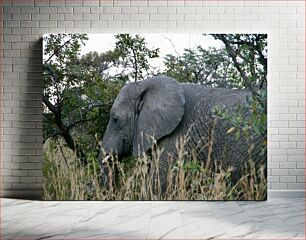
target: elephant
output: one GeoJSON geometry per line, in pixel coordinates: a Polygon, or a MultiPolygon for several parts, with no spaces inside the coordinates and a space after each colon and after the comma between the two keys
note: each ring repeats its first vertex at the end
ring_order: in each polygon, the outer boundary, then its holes
{"type": "MultiPolygon", "coordinates": [[[[216,118],[214,112],[215,106],[223,106],[231,112],[235,110],[235,106],[239,103],[242,105],[246,103],[246,97],[251,96],[251,92],[247,90],[235,89],[216,88],[190,83],[180,83],[171,77],[163,76],[154,76],[141,81],[129,83],[122,88],[116,98],[111,109],[109,122],[103,137],[102,146],[106,153],[116,153],[119,159],[130,154],[136,157],[149,151],[153,143],[152,135],[156,142],[157,146],[163,148],[163,151],[160,158],[160,166],[162,189],[165,189],[166,176],[165,170],[168,165],[169,153],[176,155],[176,146],[178,139],[188,133],[189,137],[186,148],[190,150],[196,149],[198,157],[201,161],[207,160],[209,150],[205,145],[210,137],[210,132],[216,118]]],[[[234,171],[238,171],[249,160],[250,156],[246,139],[242,137],[238,138],[234,135],[227,132],[232,126],[227,120],[220,118],[215,125],[213,133],[214,145],[210,154],[213,161],[221,160],[223,166],[232,167],[234,171]]],[[[253,136],[254,145],[251,155],[253,161],[257,164],[265,163],[265,156],[260,155],[263,136],[253,136]]],[[[245,117],[250,113],[245,112],[245,117]]]]}

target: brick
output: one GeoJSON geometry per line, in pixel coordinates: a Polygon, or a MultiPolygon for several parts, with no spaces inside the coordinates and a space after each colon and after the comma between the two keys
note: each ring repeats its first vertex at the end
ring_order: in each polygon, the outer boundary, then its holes
{"type": "Polygon", "coordinates": [[[57,7],[40,7],[39,10],[40,8],[40,13],[43,13],[56,14],[58,9],[57,7]]]}
{"type": "Polygon", "coordinates": [[[32,20],[49,20],[49,16],[50,18],[49,14],[32,14],[32,20]]]}
{"type": "Polygon", "coordinates": [[[49,0],[42,0],[44,1],[39,0],[35,0],[34,3],[35,6],[49,6],[50,5],[49,0]]]}
{"type": "Polygon", "coordinates": [[[15,35],[22,35],[31,34],[31,28],[13,28],[12,30],[12,34],[15,35]]]}
{"type": "Polygon", "coordinates": [[[175,21],[180,21],[184,20],[184,14],[169,14],[168,17],[169,20],[172,21],[177,20],[175,21]]]}
{"type": "Polygon", "coordinates": [[[82,1],[76,0],[68,0],[70,1],[66,1],[65,6],[82,6],[82,1]]]}
{"type": "Polygon", "coordinates": [[[164,14],[166,13],[171,14],[176,13],[176,7],[158,7],[157,11],[158,13],[162,13],[164,14]]]}
{"type": "MultiPolygon", "coordinates": [[[[102,17],[101,19],[102,15],[103,17],[107,15],[109,14],[107,14],[101,15],[101,16],[99,14],[91,14],[93,13],[89,14],[85,16],[86,20],[100,20],[98,19],[102,20],[102,17]],[[99,18],[99,16],[101,17],[99,18]]],[[[112,15],[111,16],[112,18],[112,15]]]]}
{"type": "Polygon", "coordinates": [[[289,169],[289,175],[292,176],[304,176],[305,174],[305,169],[289,169]]]}
{"type": "MultiPolygon", "coordinates": [[[[116,21],[119,20],[124,20],[122,21],[130,20],[130,15],[126,14],[113,14],[114,21],[115,19],[116,21]]],[[[108,15],[113,16],[111,14],[108,15]]]]}
{"type": "Polygon", "coordinates": [[[225,8],[223,7],[213,7],[209,8],[209,13],[225,13],[225,8]]]}
{"type": "Polygon", "coordinates": [[[279,168],[280,163],[278,162],[269,162],[268,164],[268,168],[272,169],[273,167],[273,169],[278,168],[279,168]]]}
{"type": "Polygon", "coordinates": [[[96,13],[103,14],[104,11],[103,8],[99,7],[90,7],[90,13],[96,13]]]}
{"type": "Polygon", "coordinates": [[[90,21],[74,21],[74,27],[81,28],[89,28],[90,26],[90,21]]]}
{"type": "Polygon", "coordinates": [[[200,28],[198,29],[205,28],[209,28],[209,22],[207,21],[194,21],[194,24],[195,28],[200,28]]]}
{"type": "Polygon", "coordinates": [[[303,121],[290,121],[289,123],[289,127],[298,127],[296,128],[302,127],[300,128],[305,127],[305,122],[303,121]]]}
{"type": "Polygon", "coordinates": [[[170,0],[172,1],[168,1],[168,6],[170,7],[174,6],[172,7],[178,7],[179,6],[183,7],[185,4],[185,2],[180,0],[170,0]]]}
{"type": "Polygon", "coordinates": [[[12,16],[12,20],[31,20],[31,14],[15,14],[13,15],[12,16]]]}
{"type": "Polygon", "coordinates": [[[157,13],[157,7],[139,7],[138,9],[139,13],[157,13]]]}
{"type": "Polygon", "coordinates": [[[219,20],[223,20],[227,21],[234,20],[242,20],[244,19],[244,15],[240,14],[219,14],[219,20]]]}
{"type": "Polygon", "coordinates": [[[202,20],[205,20],[214,21],[218,20],[218,14],[205,14],[203,15],[202,16],[202,20]]]}
{"type": "Polygon", "coordinates": [[[9,13],[21,13],[21,7],[14,7],[8,6],[4,6],[3,8],[3,12],[4,14],[9,13]]]}
{"type": "Polygon", "coordinates": [[[286,183],[272,183],[272,189],[279,190],[283,189],[287,189],[288,184],[286,183]]]}
{"type": "Polygon", "coordinates": [[[114,13],[121,13],[121,7],[104,7],[103,10],[104,13],[111,13],[109,14],[114,13]]]}
{"type": "Polygon", "coordinates": [[[105,21],[91,21],[90,23],[90,27],[105,28],[107,27],[107,22],[105,21]]]}
{"type": "Polygon", "coordinates": [[[298,170],[299,169],[305,168],[305,161],[298,161],[300,162],[296,162],[296,166],[298,170]]]}
{"type": "Polygon", "coordinates": [[[186,13],[184,14],[188,13],[186,14],[190,13],[188,14],[194,13],[196,12],[195,7],[177,7],[177,13],[186,13]]]}
{"type": "Polygon", "coordinates": [[[305,176],[296,176],[297,180],[296,182],[299,183],[305,183],[305,176]]]}
{"type": "Polygon", "coordinates": [[[292,189],[297,190],[298,189],[305,190],[305,183],[288,183],[288,189],[292,189]]]}
{"type": "Polygon", "coordinates": [[[126,28],[133,27],[139,27],[139,21],[126,21],[122,22],[122,27],[128,27],[126,28]]]}
{"type": "Polygon", "coordinates": [[[297,9],[296,7],[292,7],[284,6],[285,7],[280,7],[279,9],[279,13],[284,14],[288,13],[289,14],[293,14],[297,13],[297,9]]]}
{"type": "Polygon", "coordinates": [[[70,14],[74,13],[73,8],[74,7],[58,7],[57,13],[62,14],[70,14]]]}
{"type": "Polygon", "coordinates": [[[18,189],[29,189],[29,187],[27,183],[13,183],[12,186],[12,188],[17,190],[18,189]]]}
{"type": "Polygon", "coordinates": [[[16,58],[20,57],[20,51],[18,50],[4,50],[3,55],[5,57],[18,57],[16,58]]]}
{"type": "Polygon", "coordinates": [[[279,116],[280,118],[278,119],[283,120],[296,120],[296,115],[294,114],[280,114],[279,116]]]}
{"type": "Polygon", "coordinates": [[[187,7],[191,6],[200,7],[202,6],[203,1],[199,1],[189,0],[185,0],[185,6],[187,7]]]}
{"type": "Polygon", "coordinates": [[[121,26],[121,21],[108,21],[107,24],[107,28],[120,28],[121,26]]]}
{"type": "Polygon", "coordinates": [[[39,27],[39,21],[21,21],[21,27],[26,27],[24,28],[31,27],[39,27]]]}
{"type": "Polygon", "coordinates": [[[114,2],[114,6],[122,6],[127,7],[125,6],[130,6],[130,1],[124,0],[115,0],[114,2]]]}
{"type": "Polygon", "coordinates": [[[19,170],[21,169],[16,170],[14,169],[11,171],[11,175],[17,177],[23,177],[28,175],[28,172],[25,170],[21,170],[23,169],[19,170]]]}
{"type": "Polygon", "coordinates": [[[276,7],[255,7],[251,8],[251,13],[266,13],[270,14],[274,13],[278,13],[278,10],[280,10],[276,7]]]}
{"type": "Polygon", "coordinates": [[[158,28],[158,21],[140,21],[140,28],[158,28]]]}
{"type": "Polygon", "coordinates": [[[91,11],[90,7],[74,7],[73,9],[73,13],[78,13],[89,14],[91,11]]]}
{"type": "Polygon", "coordinates": [[[280,182],[288,183],[292,183],[296,182],[296,176],[280,176],[280,182]]]}
{"type": "Polygon", "coordinates": [[[51,14],[50,16],[50,20],[53,21],[65,20],[65,14],[51,14]]]}
{"type": "Polygon", "coordinates": [[[223,28],[230,27],[234,27],[234,22],[230,21],[211,21],[210,23],[210,27],[217,28],[223,28]]]}
{"type": "Polygon", "coordinates": [[[178,27],[180,26],[176,24],[180,24],[178,22],[174,21],[159,21],[158,24],[159,27],[162,28],[175,28],[177,25],[178,27]]]}
{"type": "Polygon", "coordinates": [[[65,20],[83,20],[83,14],[65,14],[65,20]]]}
{"type": "Polygon", "coordinates": [[[28,170],[28,176],[42,177],[42,171],[40,170],[28,170]]]}
{"type": "Polygon", "coordinates": [[[286,168],[284,169],[291,168],[296,168],[296,163],[294,162],[280,162],[280,168],[286,168]]]}
{"type": "Polygon", "coordinates": [[[73,21],[59,21],[58,20],[57,25],[59,28],[66,27],[71,27],[72,29],[73,25],[73,21]]]}
{"type": "Polygon", "coordinates": [[[145,20],[149,20],[149,14],[134,14],[130,15],[130,20],[141,20],[139,21],[145,20]]]}
{"type": "Polygon", "coordinates": [[[278,183],[279,181],[279,176],[268,176],[268,182],[271,183],[278,183]]]}
{"type": "MultiPolygon", "coordinates": [[[[88,1],[83,1],[82,0],[83,6],[93,6],[97,7],[100,6],[102,0],[99,2],[99,0],[92,0],[88,1]]],[[[106,0],[103,2],[108,2],[108,0],[106,0]]]]}
{"type": "Polygon", "coordinates": [[[20,177],[13,176],[15,177],[11,176],[3,176],[3,181],[6,183],[16,183],[20,182],[20,177]]]}
{"type": "Polygon", "coordinates": [[[210,9],[211,8],[203,7],[197,7],[196,9],[196,13],[204,14],[208,14],[210,9]]]}
{"type": "Polygon", "coordinates": [[[138,8],[136,7],[125,7],[121,9],[121,12],[124,14],[129,14],[138,13],[138,8]]]}
{"type": "Polygon", "coordinates": [[[39,24],[40,27],[44,28],[57,27],[57,21],[40,21],[39,24]]]}
{"type": "MultiPolygon", "coordinates": [[[[297,160],[302,160],[298,158],[301,157],[297,155],[304,155],[305,154],[305,150],[303,149],[287,149],[287,153],[290,155],[294,155],[296,156],[289,156],[290,159],[292,157],[292,160],[299,161],[297,160]]],[[[301,156],[303,157],[305,156],[301,156]]]]}
{"type": "Polygon", "coordinates": [[[168,14],[150,14],[150,20],[157,21],[163,21],[168,20],[168,14]]]}
{"type": "Polygon", "coordinates": [[[148,1],[148,6],[167,6],[167,1],[158,0],[150,1],[152,0],[148,1]]]}
{"type": "Polygon", "coordinates": [[[185,19],[186,21],[195,20],[202,20],[202,14],[185,14],[185,19]]]}
{"type": "Polygon", "coordinates": [[[29,183],[36,182],[36,177],[32,177],[26,176],[28,177],[20,177],[20,181],[25,183],[29,183]]]}
{"type": "MultiPolygon", "coordinates": [[[[130,0],[130,5],[133,6],[139,6],[137,7],[142,6],[147,6],[148,5],[148,1],[146,0],[138,1],[140,0],[130,0]]],[[[168,4],[169,6],[169,1],[168,4]]]]}
{"type": "Polygon", "coordinates": [[[4,14],[3,13],[2,18],[4,21],[8,20],[12,20],[12,14],[4,14]]]}
{"type": "Polygon", "coordinates": [[[289,174],[289,170],[287,169],[272,169],[272,175],[283,176],[288,176],[289,174]]]}
{"type": "Polygon", "coordinates": [[[265,26],[265,28],[278,28],[279,26],[279,22],[277,21],[252,21],[251,23],[251,27],[255,27],[254,28],[265,26]]]}
{"type": "MultiPolygon", "coordinates": [[[[107,21],[112,20],[113,20],[113,15],[115,14],[101,14],[97,20],[109,20],[107,21]]],[[[123,16],[123,14],[120,15],[123,16]]],[[[93,14],[89,15],[90,16],[93,14]]],[[[121,14],[116,14],[119,15],[121,14]]],[[[94,20],[96,19],[91,19],[94,20]]],[[[128,16],[127,14],[126,16],[128,16]]],[[[87,20],[87,17],[86,18],[87,20]]]]}
{"type": "Polygon", "coordinates": [[[286,128],[288,128],[288,121],[271,121],[271,127],[286,128]]]}
{"type": "Polygon", "coordinates": [[[50,0],[50,6],[65,6],[66,5],[66,1],[56,0],[50,0]]]}

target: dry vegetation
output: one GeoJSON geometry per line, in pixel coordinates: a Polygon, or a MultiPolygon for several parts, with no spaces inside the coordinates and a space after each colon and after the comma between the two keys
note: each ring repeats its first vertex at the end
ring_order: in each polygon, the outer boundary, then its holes
{"type": "Polygon", "coordinates": [[[235,185],[231,185],[231,169],[224,169],[220,166],[211,167],[211,161],[206,161],[206,163],[199,163],[195,154],[187,154],[185,147],[186,139],[181,139],[177,145],[178,151],[178,155],[175,161],[171,161],[168,167],[167,182],[167,190],[163,193],[157,190],[161,184],[159,178],[153,176],[159,176],[159,162],[161,154],[163,150],[155,146],[154,150],[150,156],[147,155],[128,161],[119,162],[115,157],[111,157],[106,163],[108,171],[107,179],[104,178],[96,157],[93,156],[87,165],[83,166],[78,160],[76,154],[58,142],[46,142],[44,152],[44,199],[49,200],[266,200],[266,179],[263,166],[256,168],[251,160],[245,167],[245,173],[235,185]]]}

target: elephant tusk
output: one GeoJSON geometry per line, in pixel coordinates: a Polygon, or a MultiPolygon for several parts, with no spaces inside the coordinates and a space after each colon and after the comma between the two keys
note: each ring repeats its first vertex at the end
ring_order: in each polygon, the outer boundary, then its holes
{"type": "Polygon", "coordinates": [[[102,163],[107,163],[109,159],[109,158],[112,156],[108,155],[102,160],[102,163]]]}

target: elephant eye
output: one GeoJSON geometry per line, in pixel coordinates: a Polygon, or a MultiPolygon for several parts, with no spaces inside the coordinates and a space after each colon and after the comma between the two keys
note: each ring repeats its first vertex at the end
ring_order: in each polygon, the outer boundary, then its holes
{"type": "Polygon", "coordinates": [[[116,129],[117,128],[119,127],[119,119],[116,117],[112,117],[112,120],[116,129]]]}
{"type": "Polygon", "coordinates": [[[116,123],[118,122],[118,118],[114,117],[113,118],[113,122],[116,123]]]}

